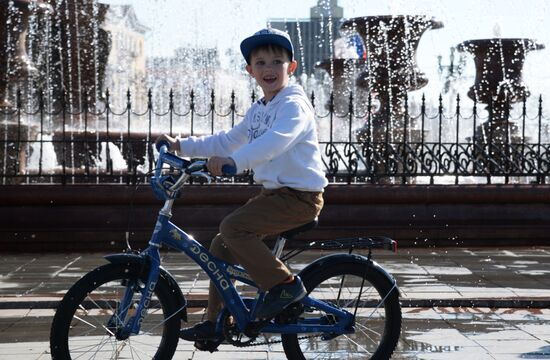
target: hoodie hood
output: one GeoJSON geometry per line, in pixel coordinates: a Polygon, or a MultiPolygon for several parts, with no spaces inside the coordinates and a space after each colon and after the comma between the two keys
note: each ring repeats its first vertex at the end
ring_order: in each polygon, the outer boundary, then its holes
{"type": "Polygon", "coordinates": [[[306,94],[302,86],[297,84],[291,84],[282,89],[268,104],[271,104],[271,106],[275,106],[282,101],[286,101],[290,100],[297,101],[306,105],[309,110],[314,111],[313,107],[306,94]]]}

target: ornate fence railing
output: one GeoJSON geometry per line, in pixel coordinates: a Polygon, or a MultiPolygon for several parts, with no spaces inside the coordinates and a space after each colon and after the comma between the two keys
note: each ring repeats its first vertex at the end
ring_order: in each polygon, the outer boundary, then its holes
{"type": "MultiPolygon", "coordinates": [[[[464,105],[458,95],[451,109],[444,107],[442,96],[432,104],[423,97],[415,102],[404,98],[402,110],[386,114],[377,113],[375,101],[371,98],[354,100],[353,94],[344,99],[335,99],[332,95],[324,106],[318,106],[312,93],[326,174],[331,183],[453,184],[470,183],[546,183],[550,169],[550,121],[544,116],[542,97],[508,107],[504,122],[501,114],[496,120],[490,103],[485,110],[469,99],[464,105]],[[334,108],[348,109],[342,112],[334,108]]],[[[92,108],[83,103],[81,112],[72,109],[62,103],[56,110],[49,108],[47,99],[40,96],[32,103],[23,105],[20,93],[15,108],[0,110],[0,184],[55,183],[61,184],[84,183],[109,183],[132,184],[147,180],[154,161],[154,139],[161,133],[184,136],[206,134],[228,129],[243,118],[245,112],[237,108],[234,94],[220,103],[213,92],[206,101],[199,101],[192,92],[182,101],[175,102],[173,93],[168,94],[165,109],[159,111],[154,105],[153,93],[149,91],[146,104],[142,110],[134,109],[129,92],[126,107],[120,110],[110,108],[108,92],[103,104],[95,104],[92,108]]],[[[249,174],[219,181],[234,182],[253,182],[249,174]]]]}

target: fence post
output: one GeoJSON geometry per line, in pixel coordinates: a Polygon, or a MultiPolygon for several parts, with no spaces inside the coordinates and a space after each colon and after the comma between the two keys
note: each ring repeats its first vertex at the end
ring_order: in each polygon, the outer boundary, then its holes
{"type": "MultiPolygon", "coordinates": [[[[544,184],[546,181],[546,171],[541,171],[542,165],[542,161],[541,157],[542,153],[542,133],[541,135],[542,129],[542,105],[543,101],[542,99],[542,95],[539,95],[539,99],[538,114],[537,113],[538,121],[538,145],[537,166],[538,174],[537,178],[539,184],[544,184]]],[[[546,164],[548,167],[548,162],[546,164]]]]}
{"type": "Polygon", "coordinates": [[[526,146],[526,136],[525,131],[527,114],[526,109],[526,94],[524,93],[522,97],[522,126],[521,145],[520,158],[521,160],[519,166],[518,172],[522,174],[525,172],[527,172],[525,168],[526,160],[525,148],[526,146]]]}
{"type": "Polygon", "coordinates": [[[194,121],[195,99],[194,91],[195,90],[191,89],[190,96],[190,117],[191,115],[190,124],[190,135],[193,136],[194,134],[194,121]]]}
{"type": "Polygon", "coordinates": [[[459,141],[460,119],[460,96],[461,95],[457,94],[456,99],[456,124],[455,147],[455,162],[454,160],[455,166],[455,185],[458,185],[459,181],[458,180],[460,172],[460,164],[459,153],[460,155],[459,148],[459,141]]]}
{"type": "Polygon", "coordinates": [[[373,143],[372,133],[372,94],[370,90],[367,99],[367,108],[366,131],[366,143],[361,145],[366,149],[365,153],[367,166],[367,175],[368,177],[370,172],[370,181],[372,184],[376,183],[376,176],[374,162],[374,155],[375,147],[373,143]]]}
{"type": "MultiPolygon", "coordinates": [[[[38,171],[39,178],[42,174],[42,169],[43,171],[42,165],[43,155],[44,137],[43,139],[44,133],[44,102],[43,91],[41,88],[39,91],[39,99],[40,133],[40,137],[39,158],[39,173],[38,171]]],[[[18,132],[19,134],[19,129],[18,132]]]]}
{"type": "MultiPolygon", "coordinates": [[[[174,99],[173,89],[171,88],[169,92],[169,135],[171,136],[175,135],[173,133],[173,116],[174,106],[174,102],[173,97],[174,99]]],[[[152,104],[150,106],[150,110],[148,111],[152,112],[152,104]]]]}
{"type": "MultiPolygon", "coordinates": [[[[421,115],[420,113],[421,121],[421,135],[420,150],[421,168],[420,173],[424,175],[425,169],[425,120],[426,114],[425,99],[425,95],[423,92],[421,99],[421,115]]],[[[430,176],[430,182],[433,183],[433,178],[434,177],[430,176]]],[[[430,174],[429,170],[427,174],[430,174]]]]}
{"type": "MultiPolygon", "coordinates": [[[[131,181],[132,165],[132,155],[131,132],[131,115],[132,111],[131,110],[132,106],[131,101],[131,93],[129,87],[127,90],[127,105],[126,109],[127,115],[127,134],[126,141],[127,165],[126,185],[130,185],[131,181]]],[[[122,138],[121,145],[122,146],[124,145],[124,141],[122,138]]]]}
{"type": "MultiPolygon", "coordinates": [[[[410,179],[413,175],[413,174],[407,163],[407,160],[409,156],[410,143],[413,141],[412,135],[413,127],[410,118],[409,109],[408,94],[409,93],[405,92],[404,97],[404,128],[403,147],[402,152],[403,164],[402,166],[403,170],[402,179],[402,184],[406,184],[408,178],[410,182],[410,179]]],[[[411,158],[414,160],[414,157],[411,158]]]]}
{"type": "Polygon", "coordinates": [[[62,149],[62,174],[61,181],[63,185],[66,185],[66,155],[67,151],[66,146],[67,143],[66,138],[66,126],[67,104],[67,100],[66,96],[67,96],[65,88],[62,93],[62,142],[63,140],[62,149]]]}
{"type": "Polygon", "coordinates": [[[442,94],[440,93],[438,101],[438,129],[437,152],[437,173],[431,175],[430,185],[434,185],[434,175],[441,175],[442,169],[444,165],[441,158],[442,152],[442,129],[443,107],[443,103],[442,94]]]}
{"type": "MultiPolygon", "coordinates": [[[[16,93],[17,115],[17,135],[16,154],[19,154],[21,141],[21,113],[22,107],[21,92],[19,88],[16,93]]],[[[17,156],[15,163],[16,168],[15,169],[14,174],[18,175],[19,173],[19,169],[18,162],[19,156],[17,156]]],[[[28,140],[30,139],[27,139],[27,144],[26,148],[30,150],[30,146],[28,140]]],[[[41,166],[42,165],[40,160],[39,163],[39,170],[41,166]]],[[[42,132],[40,135],[42,136],[42,132]]]]}
{"type": "MultiPolygon", "coordinates": [[[[493,101],[492,96],[489,99],[488,107],[489,113],[488,126],[489,130],[488,131],[489,133],[487,139],[488,139],[487,144],[487,164],[486,168],[487,178],[487,184],[491,184],[492,179],[491,178],[492,169],[495,167],[492,167],[494,150],[493,145],[493,130],[492,132],[493,124],[493,101]]],[[[483,123],[482,126],[483,128],[483,123]]]]}

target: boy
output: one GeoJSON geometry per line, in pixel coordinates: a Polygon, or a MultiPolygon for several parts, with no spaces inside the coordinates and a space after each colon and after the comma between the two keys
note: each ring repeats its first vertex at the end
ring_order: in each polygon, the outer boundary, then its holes
{"type": "MultiPolygon", "coordinates": [[[[322,192],[327,183],[322,164],[313,109],[302,88],[297,85],[289,85],[290,76],[298,66],[293,57],[293,46],[287,33],[271,28],[260,31],[242,41],[240,48],[247,63],[246,70],[263,90],[264,97],[252,105],[241,122],[227,132],[223,131],[209,136],[175,139],[163,134],[158,140],[169,141],[171,151],[177,151],[184,156],[199,157],[209,157],[207,164],[208,170],[215,176],[222,175],[222,165],[235,166],[238,172],[253,168],[255,181],[263,186],[261,193],[227,216],[220,225],[220,233],[213,239],[210,250],[215,256],[229,262],[241,264],[260,288],[268,293],[258,312],[258,319],[272,318],[293,302],[298,301],[306,295],[306,291],[299,277],[293,275],[285,265],[273,255],[262,239],[267,235],[280,233],[310,222],[318,216],[323,205],[322,192]]],[[[222,300],[212,282],[210,286],[206,321],[180,331],[180,338],[191,341],[216,339],[215,326],[216,318],[223,305],[222,300]]]]}

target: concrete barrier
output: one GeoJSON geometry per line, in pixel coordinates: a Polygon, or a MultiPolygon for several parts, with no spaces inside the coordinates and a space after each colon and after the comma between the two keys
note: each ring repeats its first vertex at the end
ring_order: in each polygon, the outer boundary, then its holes
{"type": "MultiPolygon", "coordinates": [[[[295,242],[353,236],[384,235],[396,239],[401,247],[420,246],[550,245],[550,185],[433,185],[330,185],[325,192],[326,205],[320,217],[320,227],[300,236],[295,242]]],[[[133,248],[144,248],[151,233],[161,202],[155,199],[149,187],[144,185],[137,188],[123,185],[0,185],[0,252],[117,251],[124,249],[127,231],[133,248]]],[[[206,244],[217,231],[217,226],[223,217],[259,191],[258,186],[236,185],[187,186],[181,199],[177,200],[173,210],[173,222],[206,244]]]]}

